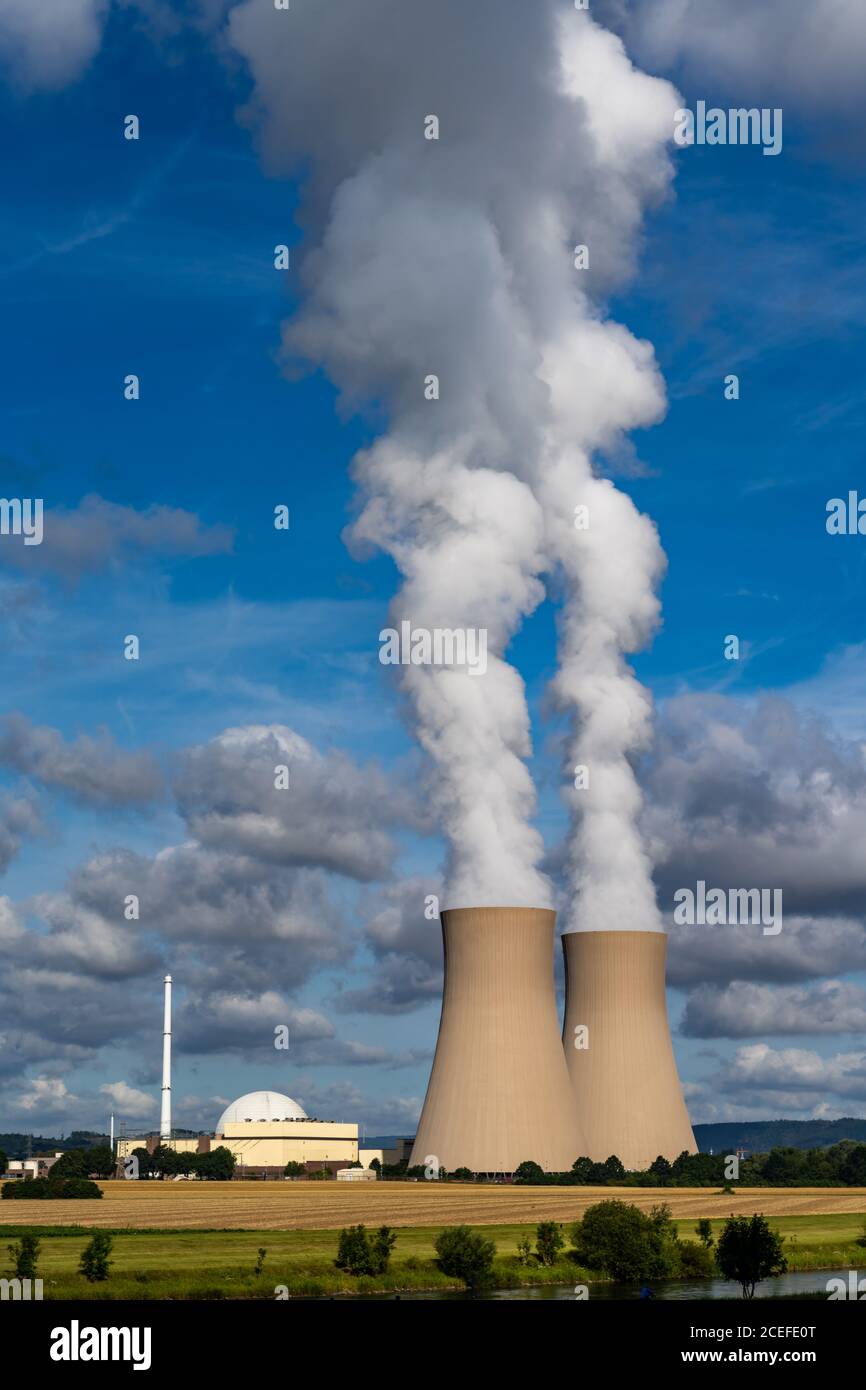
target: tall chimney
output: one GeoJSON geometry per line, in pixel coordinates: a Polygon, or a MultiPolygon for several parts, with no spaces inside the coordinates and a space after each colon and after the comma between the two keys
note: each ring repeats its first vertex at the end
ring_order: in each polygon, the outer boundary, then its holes
{"type": "Polygon", "coordinates": [[[698,1152],[683,1098],[670,1036],[665,995],[666,933],[642,931],[576,931],[563,934],[566,986],[563,1044],[573,1092],[575,1111],[586,1138],[586,1155],[599,1163],[616,1154],[628,1170],[644,1170],[660,1155],[672,1161],[683,1151],[698,1152]]]}
{"type": "Polygon", "coordinates": [[[492,908],[451,909],[441,914],[446,970],[438,1040],[425,1101],[409,1165],[426,1164],[429,1157],[451,1172],[462,1165],[475,1172],[512,1173],[524,1160],[535,1160],[546,1171],[566,1171],[586,1148],[570,1096],[568,1073],[560,1042],[553,974],[554,912],[546,909],[492,908]]]}
{"type": "Polygon", "coordinates": [[[166,975],[164,983],[163,1071],[161,1101],[160,1136],[161,1141],[170,1140],[171,1136],[171,992],[172,982],[171,975],[166,975]]]}

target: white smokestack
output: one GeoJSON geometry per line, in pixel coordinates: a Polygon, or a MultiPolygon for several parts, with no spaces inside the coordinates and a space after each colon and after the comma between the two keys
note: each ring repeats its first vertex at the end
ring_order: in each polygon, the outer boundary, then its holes
{"type": "Polygon", "coordinates": [[[165,1141],[171,1139],[171,992],[172,982],[171,975],[166,975],[164,983],[164,1021],[163,1044],[163,1066],[160,1129],[160,1140],[165,1141]]]}
{"type": "Polygon", "coordinates": [[[113,1114],[110,1117],[110,1147],[113,1156],[114,1153],[114,1122],[115,1118],[113,1114]]]}

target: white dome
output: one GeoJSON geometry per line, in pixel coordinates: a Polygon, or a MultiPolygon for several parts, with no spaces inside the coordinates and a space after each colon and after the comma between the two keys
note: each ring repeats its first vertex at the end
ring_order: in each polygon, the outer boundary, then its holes
{"type": "Polygon", "coordinates": [[[223,1134],[226,1123],[267,1122],[308,1119],[306,1113],[294,1100],[285,1095],[271,1091],[259,1091],[246,1094],[235,1100],[225,1109],[217,1123],[215,1134],[223,1134]]]}

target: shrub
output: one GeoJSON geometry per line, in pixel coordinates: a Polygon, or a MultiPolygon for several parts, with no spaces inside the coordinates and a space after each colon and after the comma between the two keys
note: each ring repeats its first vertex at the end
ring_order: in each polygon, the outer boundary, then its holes
{"type": "Polygon", "coordinates": [[[518,1261],[521,1265],[526,1266],[530,1264],[532,1259],[532,1249],[531,1242],[528,1236],[524,1236],[518,1241],[517,1250],[518,1252],[517,1257],[518,1261]]]}
{"type": "Polygon", "coordinates": [[[451,1175],[453,1179],[460,1181],[474,1181],[475,1177],[474,1172],[466,1167],[458,1167],[451,1175]]]}
{"type": "Polygon", "coordinates": [[[265,1247],[259,1247],[257,1253],[257,1259],[254,1268],[254,1275],[261,1275],[267,1251],[265,1247]]]}
{"type": "Polygon", "coordinates": [[[490,1283],[492,1279],[493,1260],[496,1252],[495,1244],[465,1225],[446,1228],[441,1231],[435,1242],[439,1268],[444,1274],[461,1279],[473,1292],[490,1283]]]}
{"type": "Polygon", "coordinates": [[[99,1282],[107,1280],[111,1262],[108,1258],[113,1245],[113,1239],[107,1232],[101,1231],[95,1233],[81,1255],[79,1263],[79,1270],[89,1282],[99,1282]]]}
{"type": "Polygon", "coordinates": [[[104,1196],[98,1184],[86,1178],[68,1178],[57,1184],[49,1177],[47,1191],[45,1195],[49,1198],[78,1199],[100,1199],[104,1196]]]}
{"type": "Polygon", "coordinates": [[[284,1171],[284,1175],[288,1177],[294,1177],[303,1176],[306,1172],[305,1164],[291,1159],[285,1166],[284,1171]]]}
{"type": "Polygon", "coordinates": [[[649,1277],[668,1277],[677,1273],[679,1268],[676,1233],[668,1207],[654,1207],[648,1215],[636,1207],[618,1200],[607,1200],[589,1207],[580,1222],[573,1228],[572,1237],[578,1259],[589,1268],[600,1270],[619,1282],[636,1282],[649,1277]]]}
{"type": "Polygon", "coordinates": [[[34,1235],[23,1235],[17,1243],[10,1244],[7,1248],[12,1260],[15,1276],[19,1278],[35,1279],[36,1275],[37,1259],[40,1246],[39,1240],[34,1235]]]}
{"type": "Polygon", "coordinates": [[[341,1229],[335,1266],[355,1276],[384,1274],[387,1270],[396,1236],[388,1226],[381,1226],[375,1234],[368,1232],[363,1224],[341,1229]]]}
{"type": "Polygon", "coordinates": [[[713,1277],[717,1272],[714,1254],[710,1247],[705,1244],[686,1240],[678,1242],[678,1248],[680,1263],[680,1273],[682,1277],[704,1279],[713,1277]]]}
{"type": "Polygon", "coordinates": [[[536,1252],[540,1263],[544,1265],[551,1265],[555,1264],[559,1252],[565,1244],[561,1225],[554,1221],[540,1222],[536,1229],[536,1252]]]}

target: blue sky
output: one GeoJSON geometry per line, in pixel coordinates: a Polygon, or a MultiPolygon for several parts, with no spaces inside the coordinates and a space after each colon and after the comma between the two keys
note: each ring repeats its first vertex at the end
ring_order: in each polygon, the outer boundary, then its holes
{"type": "MultiPolygon", "coordinates": [[[[321,371],[290,380],[280,366],[280,329],[302,293],[295,270],[274,271],[274,244],[303,248],[296,183],[265,173],[253,135],[237,117],[252,88],[249,72],[199,32],[147,33],[136,10],[112,13],[109,41],[63,86],[9,84],[0,108],[4,128],[14,130],[0,213],[0,267],[6,343],[2,450],[4,495],[44,496],[47,507],[73,512],[90,493],[139,513],[155,506],[183,510],[229,538],[190,554],[124,540],[92,574],[0,571],[4,664],[2,708],[71,740],[103,730],[122,751],[147,750],[162,767],[234,726],[286,725],[323,753],[332,748],[410,782],[420,761],[376,646],[398,575],[388,557],[352,558],[341,535],[352,514],[351,458],[384,428],[381,412],[348,417],[321,371]],[[124,634],[140,634],[142,660],[122,660],[124,634]],[[123,140],[123,115],[140,114],[142,139],[123,140]],[[290,531],[274,531],[273,508],[290,506],[290,531]],[[123,378],[136,372],[142,398],[124,401],[123,378]]],[[[856,827],[863,782],[866,540],[826,534],[826,501],[866,485],[863,467],[866,198],[858,158],[826,149],[792,91],[780,158],[747,148],[679,150],[672,196],[646,218],[635,279],[610,302],[610,314],[653,344],[670,398],[665,421],[632,436],[635,459],[608,461],[617,481],[656,522],[668,560],[661,632],[634,665],[663,711],[670,700],[718,695],[731,729],[758,696],[775,695],[805,718],[814,711],[839,757],[839,812],[856,827]],[[726,634],[740,636],[742,660],[722,659],[726,634]],[[741,399],[724,400],[724,377],[740,375],[741,399]]],[[[333,1023],[335,1051],[271,1055],[266,1044],[178,1049],[175,1083],[179,1122],[207,1126],[221,1098],[268,1086],[361,1119],[372,1131],[411,1131],[413,1107],[423,1097],[438,1017],[438,992],[428,984],[405,1012],[341,1011],[334,1000],[374,979],[378,961],[365,932],[376,888],[333,875],[328,890],[341,915],[347,953],[272,987],[333,1023]],[[381,1059],[358,1063],[335,1042],[381,1050],[381,1059]]],[[[139,1094],[154,1092],[159,1048],[159,983],[164,966],[176,974],[178,1015],[185,1009],[184,958],[153,923],[154,966],[118,979],[130,1023],[100,1044],[82,1033],[79,1052],[34,1046],[25,1069],[9,1058],[0,1120],[52,1132],[124,1107],[98,1087],[123,1082],[140,1097],[127,1107],[131,1127],[149,1120],[139,1094]],[[33,1076],[49,1078],[41,1095],[27,1091],[33,1076]]],[[[42,825],[10,856],[2,887],[37,935],[47,930],[32,896],[64,893],[82,863],[120,847],[147,858],[190,837],[171,795],[142,806],[90,804],[7,762],[1,780],[9,796],[38,799],[42,825]]],[[[815,1113],[821,1101],[805,1084],[779,1093],[746,1075],[755,1058],[736,1061],[738,1048],[798,1049],[829,1061],[858,1051],[858,1027],[810,1033],[677,1036],[677,1055],[697,1119],[815,1113]],[[709,1077],[726,1076],[728,1096],[716,1106],[709,1077]]],[[[509,653],[528,684],[540,826],[552,852],[565,831],[553,721],[543,698],[555,665],[555,604],[547,601],[523,627],[509,653]]],[[[392,826],[397,851],[388,882],[415,875],[436,882],[443,854],[435,825],[392,826]]],[[[802,967],[754,978],[755,989],[865,986],[859,945],[828,958],[826,974],[802,967]]],[[[784,748],[765,749],[753,728],[745,739],[754,775],[778,785],[778,842],[786,841],[784,748]]],[[[843,1063],[831,1113],[862,1113],[866,1090],[843,1063]]],[[[203,942],[195,959],[227,987],[231,945],[203,942]]],[[[802,890],[815,933],[842,910],[802,890]]],[[[707,92],[706,82],[672,70],[688,104],[707,92]]],[[[862,930],[862,882],[841,914],[862,930]]],[[[679,1023],[690,985],[670,989],[672,1021],[679,1023]]],[[[704,991],[738,978],[736,965],[696,983],[704,991]]]]}

